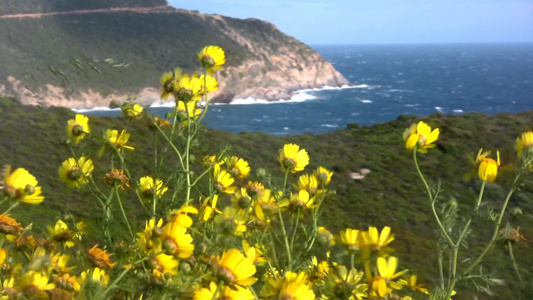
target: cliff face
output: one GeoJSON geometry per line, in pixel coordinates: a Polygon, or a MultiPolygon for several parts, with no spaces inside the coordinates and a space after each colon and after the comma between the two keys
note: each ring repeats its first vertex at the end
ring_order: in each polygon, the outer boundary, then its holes
{"type": "MultiPolygon", "coordinates": [[[[84,7],[68,11],[50,11],[49,7],[37,13],[0,14],[0,95],[17,97],[23,104],[83,108],[108,105],[110,100],[123,100],[134,97],[145,106],[159,99],[159,79],[163,72],[179,67],[192,71],[197,71],[196,54],[203,46],[211,44],[222,46],[226,51],[227,66],[218,73],[220,88],[213,101],[230,102],[234,99],[250,97],[269,100],[288,99],[294,90],[330,85],[335,86],[347,84],[347,80],[314,50],[293,38],[281,33],[273,24],[255,19],[240,20],[216,15],[206,15],[159,5],[161,1],[146,1],[152,6],[140,7],[139,0],[138,5],[91,9],[84,7]]],[[[47,0],[46,3],[63,3],[58,0],[47,0]]]]}

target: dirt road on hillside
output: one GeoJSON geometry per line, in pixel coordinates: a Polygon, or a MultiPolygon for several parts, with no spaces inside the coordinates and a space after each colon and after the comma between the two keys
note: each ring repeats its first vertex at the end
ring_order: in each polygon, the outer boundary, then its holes
{"type": "Polygon", "coordinates": [[[179,11],[179,10],[167,5],[163,6],[147,7],[122,7],[112,8],[94,9],[84,10],[64,11],[56,12],[36,13],[20,14],[0,15],[0,19],[25,18],[39,18],[43,17],[60,15],[81,14],[102,13],[123,12],[146,13],[171,13],[179,11]]]}

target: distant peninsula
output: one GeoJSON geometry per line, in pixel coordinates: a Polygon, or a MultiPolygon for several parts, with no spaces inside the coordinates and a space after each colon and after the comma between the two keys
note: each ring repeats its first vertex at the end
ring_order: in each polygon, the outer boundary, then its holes
{"type": "Polygon", "coordinates": [[[164,72],[180,67],[190,72],[198,71],[195,53],[207,45],[218,45],[226,49],[227,67],[217,73],[220,88],[213,98],[215,102],[231,103],[234,99],[252,98],[270,100],[289,99],[294,91],[301,89],[345,85],[349,83],[335,68],[313,49],[292,37],[285,35],[273,24],[256,19],[239,19],[173,8],[164,0],[90,0],[3,0],[0,11],[0,95],[18,98],[23,105],[60,106],[75,108],[90,108],[108,105],[111,100],[122,100],[134,98],[144,106],[159,101],[159,79],[164,72]]]}

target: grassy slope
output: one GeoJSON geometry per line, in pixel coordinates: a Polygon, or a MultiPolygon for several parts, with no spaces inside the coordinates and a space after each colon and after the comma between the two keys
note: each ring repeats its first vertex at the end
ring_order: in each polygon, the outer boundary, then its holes
{"type": "Polygon", "coordinates": [[[168,4],[166,0],[123,0],[2,0],[0,7],[0,15],[7,14],[33,13],[76,10],[83,9],[94,9],[116,7],[148,7],[168,4]]]}
{"type": "MultiPolygon", "coordinates": [[[[324,225],[337,231],[347,227],[364,228],[369,225],[380,226],[391,225],[397,238],[394,244],[404,266],[408,266],[428,282],[436,275],[434,247],[435,225],[431,216],[429,204],[424,195],[423,185],[418,179],[410,155],[403,149],[402,132],[416,118],[409,116],[400,116],[397,120],[368,127],[346,129],[319,135],[308,134],[280,137],[257,133],[232,134],[215,130],[205,130],[195,153],[215,153],[224,145],[232,145],[231,153],[247,159],[254,170],[262,167],[273,173],[274,181],[281,181],[277,156],[278,149],[288,142],[296,143],[308,150],[312,161],[307,171],[322,164],[336,173],[331,184],[337,195],[328,199],[323,218],[324,225]],[[349,173],[368,167],[372,172],[362,181],[350,180],[349,173]]],[[[65,135],[65,124],[74,114],[67,109],[22,107],[13,100],[3,98],[0,103],[1,128],[0,163],[27,168],[40,180],[47,198],[44,204],[18,211],[15,215],[26,223],[34,222],[36,228],[42,228],[67,212],[87,220],[92,226],[97,226],[99,208],[97,203],[85,200],[87,195],[65,189],[57,177],[57,167],[70,155],[60,141],[65,135]]],[[[440,178],[443,190],[441,200],[446,201],[453,198],[465,209],[472,206],[480,185],[475,179],[467,183],[460,178],[471,168],[465,154],[476,152],[481,147],[494,150],[500,148],[504,163],[514,160],[516,154],[513,150],[514,140],[519,133],[532,127],[533,111],[513,115],[503,114],[492,116],[469,114],[454,116],[433,115],[426,118],[430,124],[442,128],[437,148],[419,159],[422,168],[430,182],[436,183],[440,178]]],[[[126,155],[136,178],[151,172],[152,159],[147,158],[153,151],[151,132],[138,123],[128,123],[120,118],[91,118],[91,126],[95,137],[106,128],[121,128],[125,126],[134,132],[131,141],[137,150],[126,155]]],[[[484,271],[499,271],[508,284],[500,290],[499,299],[512,299],[517,288],[507,251],[499,249],[494,252],[484,271]]],[[[530,214],[533,210],[530,191],[517,193],[511,200],[510,207],[520,207],[525,213],[523,217],[509,217],[513,225],[522,227],[529,240],[533,240],[533,220],[530,214]]],[[[533,278],[533,252],[530,244],[520,244],[515,251],[524,279],[533,278]]],[[[497,184],[488,184],[486,194],[490,206],[500,207],[509,178],[503,175],[497,184]]],[[[110,163],[104,158],[94,158],[97,166],[94,177],[98,181],[106,171],[99,167],[110,163]]],[[[487,240],[489,225],[480,221],[474,226],[487,229],[475,232],[479,240],[487,240]]],[[[102,145],[94,137],[85,150],[86,154],[92,155],[102,145]]],[[[135,202],[132,198],[127,210],[143,219],[135,202]]],[[[525,299],[533,298],[533,287],[528,285],[525,299]]],[[[479,253],[479,245],[471,245],[472,252],[479,253]]],[[[168,161],[167,168],[171,168],[174,162],[168,161]]]]}

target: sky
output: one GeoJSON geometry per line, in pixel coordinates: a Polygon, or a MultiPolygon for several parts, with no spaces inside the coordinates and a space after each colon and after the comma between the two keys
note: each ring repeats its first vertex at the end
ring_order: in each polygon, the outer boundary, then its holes
{"type": "Polygon", "coordinates": [[[202,13],[214,13],[243,19],[252,17],[268,21],[274,24],[285,33],[311,45],[326,44],[429,43],[496,43],[533,42],[533,0],[347,0],[195,0],[168,0],[169,4],[177,8],[196,10],[202,13]]]}

